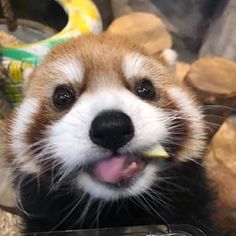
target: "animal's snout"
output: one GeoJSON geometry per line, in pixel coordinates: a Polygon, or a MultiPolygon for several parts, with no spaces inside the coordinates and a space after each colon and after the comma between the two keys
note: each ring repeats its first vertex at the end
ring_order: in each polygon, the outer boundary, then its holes
{"type": "Polygon", "coordinates": [[[93,142],[98,145],[112,150],[116,150],[121,147],[125,145],[127,143],[133,138],[134,134],[134,127],[132,122],[129,116],[126,114],[120,111],[112,110],[108,110],[98,114],[92,122],[90,130],[90,137],[92,141],[93,142]]]}

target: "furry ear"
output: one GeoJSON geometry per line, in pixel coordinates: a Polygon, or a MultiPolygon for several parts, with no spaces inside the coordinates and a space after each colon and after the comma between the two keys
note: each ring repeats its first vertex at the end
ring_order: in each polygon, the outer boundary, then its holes
{"type": "Polygon", "coordinates": [[[158,61],[169,69],[169,70],[174,72],[176,68],[176,63],[178,55],[177,54],[175,50],[168,48],[166,49],[165,49],[156,54],[154,54],[154,57],[159,60],[158,61]]]}
{"type": "Polygon", "coordinates": [[[31,75],[34,69],[33,67],[29,67],[25,69],[23,73],[23,90],[25,91],[28,85],[30,78],[31,75]]]}

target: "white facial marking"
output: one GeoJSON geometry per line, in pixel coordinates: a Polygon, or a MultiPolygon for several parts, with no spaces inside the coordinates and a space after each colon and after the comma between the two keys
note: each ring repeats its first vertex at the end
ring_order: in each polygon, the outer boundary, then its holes
{"type": "Polygon", "coordinates": [[[35,100],[37,99],[25,99],[23,103],[18,107],[16,112],[16,116],[13,123],[10,135],[11,135],[11,148],[13,153],[16,158],[16,162],[23,164],[22,168],[26,171],[29,172],[37,172],[38,168],[36,166],[33,161],[28,161],[24,163],[24,158],[27,159],[26,152],[28,149],[28,145],[26,144],[25,137],[26,132],[29,130],[29,127],[33,120],[33,115],[38,111],[39,107],[39,101],[35,100]]]}
{"type": "Polygon", "coordinates": [[[60,121],[51,126],[48,135],[51,143],[54,147],[56,153],[62,160],[64,164],[67,168],[73,168],[78,165],[82,165],[89,162],[103,157],[107,157],[111,155],[110,151],[97,146],[90,139],[89,134],[90,126],[94,118],[101,112],[105,110],[121,110],[129,116],[133,122],[135,130],[135,136],[127,145],[120,149],[121,153],[129,151],[130,152],[147,148],[153,145],[158,145],[161,141],[167,137],[168,133],[165,114],[164,112],[145,102],[138,98],[130,92],[125,90],[120,90],[100,91],[96,93],[88,95],[82,95],[77,103],[60,121]]]}
{"type": "Polygon", "coordinates": [[[184,119],[185,117],[189,123],[190,121],[190,130],[191,134],[187,141],[187,144],[184,145],[184,149],[181,153],[181,157],[180,159],[184,161],[193,158],[198,158],[201,154],[204,149],[205,145],[206,136],[205,135],[204,127],[203,116],[200,110],[193,103],[190,97],[180,88],[176,86],[174,86],[169,89],[168,88],[168,92],[172,98],[177,104],[180,109],[180,112],[182,112],[184,119]]]}
{"type": "Polygon", "coordinates": [[[84,72],[84,68],[82,62],[81,63],[78,59],[72,58],[62,58],[64,59],[60,59],[52,63],[52,65],[51,65],[53,69],[58,72],[65,76],[71,83],[77,82],[81,82],[83,78],[84,72]]]}
{"type": "Polygon", "coordinates": [[[129,79],[138,75],[141,73],[144,67],[147,62],[147,58],[144,56],[138,53],[130,53],[125,56],[123,61],[122,66],[123,71],[126,78],[129,79]]]}

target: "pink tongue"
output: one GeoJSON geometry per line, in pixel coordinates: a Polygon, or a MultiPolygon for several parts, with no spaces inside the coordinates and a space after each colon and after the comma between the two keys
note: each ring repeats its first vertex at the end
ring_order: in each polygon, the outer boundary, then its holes
{"type": "Polygon", "coordinates": [[[144,168],[144,164],[141,160],[135,161],[133,160],[134,158],[127,155],[121,155],[119,156],[114,156],[108,159],[97,162],[95,166],[94,173],[97,178],[101,181],[114,184],[114,183],[118,183],[119,181],[127,179],[131,177],[144,168]],[[129,164],[126,163],[128,162],[129,164]]]}

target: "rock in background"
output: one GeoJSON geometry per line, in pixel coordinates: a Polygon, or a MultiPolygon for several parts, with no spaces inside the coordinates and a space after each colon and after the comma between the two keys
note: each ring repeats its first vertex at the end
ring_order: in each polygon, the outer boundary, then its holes
{"type": "Polygon", "coordinates": [[[172,40],[171,36],[167,30],[166,26],[162,20],[154,15],[153,14],[137,12],[138,13],[131,13],[120,17],[113,21],[111,25],[108,27],[107,32],[113,34],[124,35],[133,41],[140,45],[143,45],[150,54],[154,54],[159,53],[164,49],[172,47],[172,40]]]}
{"type": "Polygon", "coordinates": [[[200,56],[212,55],[225,57],[229,59],[236,60],[236,27],[234,27],[236,20],[236,0],[180,0],[176,1],[172,0],[94,0],[102,13],[102,15],[105,30],[112,20],[132,12],[148,12],[159,16],[165,23],[168,30],[171,34],[173,39],[173,48],[177,50],[181,61],[192,62],[200,56]]]}
{"type": "Polygon", "coordinates": [[[205,119],[207,130],[209,143],[209,151],[205,159],[205,164],[209,178],[210,178],[216,190],[217,209],[215,217],[216,222],[226,231],[227,236],[236,236],[236,147],[235,143],[236,137],[236,115],[230,116],[235,111],[236,103],[236,63],[225,58],[213,57],[203,57],[193,63],[185,76],[184,81],[188,86],[192,88],[203,105],[205,113],[205,119]]]}
{"type": "Polygon", "coordinates": [[[187,85],[193,89],[201,103],[205,106],[206,119],[208,128],[208,139],[210,140],[214,135],[227,117],[233,113],[234,107],[236,107],[236,63],[230,60],[224,58],[216,57],[203,57],[194,62],[191,66],[189,71],[185,77],[184,81],[187,85]]]}
{"type": "Polygon", "coordinates": [[[174,42],[174,48],[178,51],[180,59],[186,61],[192,61],[197,58],[198,51],[202,43],[202,41],[206,33],[213,14],[220,0],[180,0],[176,1],[172,0],[111,0],[114,17],[116,18],[122,15],[135,11],[147,12],[155,14],[161,17],[161,18],[166,24],[168,29],[173,36],[174,42]]]}
{"type": "Polygon", "coordinates": [[[206,166],[207,166],[210,179],[213,181],[217,190],[218,199],[217,200],[217,212],[216,217],[221,226],[224,226],[225,231],[227,236],[236,236],[236,147],[235,143],[236,137],[236,116],[232,116],[227,119],[213,139],[210,145],[210,150],[205,161],[206,166]]]}

